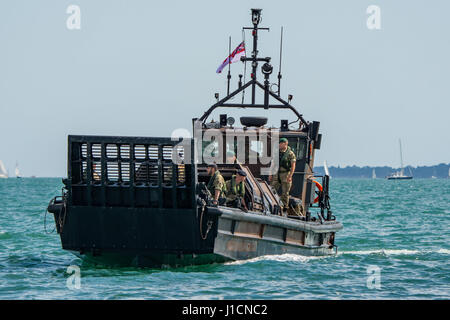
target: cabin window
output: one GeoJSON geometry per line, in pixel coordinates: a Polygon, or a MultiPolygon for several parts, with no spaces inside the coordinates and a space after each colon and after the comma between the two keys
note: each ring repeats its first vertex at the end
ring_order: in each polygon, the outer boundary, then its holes
{"type": "Polygon", "coordinates": [[[300,160],[305,158],[306,156],[306,139],[302,138],[288,138],[289,144],[289,146],[292,150],[296,156],[297,160],[300,160]]]}
{"type": "Polygon", "coordinates": [[[203,141],[202,146],[202,157],[210,157],[214,158],[214,157],[218,156],[219,152],[219,146],[217,141],[203,141]]]}
{"type": "Polygon", "coordinates": [[[264,145],[262,141],[258,141],[252,140],[250,146],[250,150],[257,153],[259,155],[263,154],[264,149],[264,145]]]}

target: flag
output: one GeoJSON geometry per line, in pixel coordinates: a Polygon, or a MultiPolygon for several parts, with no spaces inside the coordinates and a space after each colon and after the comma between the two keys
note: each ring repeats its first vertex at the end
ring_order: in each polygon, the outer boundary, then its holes
{"type": "Polygon", "coordinates": [[[238,46],[223,62],[218,68],[216,71],[216,73],[221,73],[224,68],[229,64],[239,61],[241,56],[245,56],[245,46],[244,42],[243,42],[238,45],[238,46]]]}

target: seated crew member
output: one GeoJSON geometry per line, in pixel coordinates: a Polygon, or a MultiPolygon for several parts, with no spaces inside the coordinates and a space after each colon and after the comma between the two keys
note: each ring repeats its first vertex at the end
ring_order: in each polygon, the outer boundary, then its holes
{"type": "Polygon", "coordinates": [[[241,170],[238,170],[236,175],[232,175],[231,179],[226,182],[227,191],[226,196],[226,202],[227,206],[237,207],[236,208],[240,207],[244,209],[244,211],[248,211],[244,198],[245,194],[245,180],[247,175],[245,171],[241,170]]]}
{"type": "Polygon", "coordinates": [[[294,153],[288,145],[288,140],[285,138],[281,138],[279,144],[279,168],[277,173],[273,178],[270,174],[269,181],[274,189],[278,191],[281,185],[282,190],[280,198],[283,203],[284,210],[287,210],[289,205],[289,193],[292,186],[292,178],[295,170],[296,162],[296,157],[294,153]]]}
{"type": "Polygon", "coordinates": [[[225,194],[227,190],[225,181],[218,168],[216,164],[209,164],[207,168],[207,172],[210,177],[207,187],[213,198],[213,204],[222,204],[225,199],[225,194]]]}

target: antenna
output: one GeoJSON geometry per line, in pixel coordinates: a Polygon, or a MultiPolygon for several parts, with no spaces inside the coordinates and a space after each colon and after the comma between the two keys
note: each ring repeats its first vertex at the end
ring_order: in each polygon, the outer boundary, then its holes
{"type": "Polygon", "coordinates": [[[282,52],[283,34],[283,25],[281,28],[280,46],[280,61],[279,65],[278,82],[278,96],[280,96],[280,92],[281,90],[280,85],[282,76],[281,74],[282,56],[282,52]]]}
{"type": "Polygon", "coordinates": [[[230,82],[231,76],[230,72],[231,64],[231,35],[229,38],[229,49],[228,66],[229,68],[227,78],[227,95],[231,94],[230,93],[230,82]]]}

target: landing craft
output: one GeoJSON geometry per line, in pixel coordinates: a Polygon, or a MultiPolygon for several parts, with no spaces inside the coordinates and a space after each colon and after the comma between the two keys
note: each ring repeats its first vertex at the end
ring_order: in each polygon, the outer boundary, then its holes
{"type": "Polygon", "coordinates": [[[258,57],[258,33],[269,29],[260,27],[261,9],[251,9],[252,27],[243,28],[251,31],[253,47],[250,56],[241,56],[239,61],[251,63],[251,78],[244,84],[240,75],[237,89],[230,92],[230,68],[228,63],[228,78],[227,95],[222,99],[216,94],[217,101],[202,116],[193,119],[194,134],[192,139],[176,139],[156,137],[68,136],[68,176],[64,181],[63,195],[51,200],[47,210],[53,214],[63,249],[68,250],[85,259],[104,264],[146,266],[179,266],[255,258],[259,256],[289,253],[310,256],[332,255],[336,253],[335,234],[343,227],[331,212],[329,198],[329,176],[315,176],[313,169],[315,153],[321,146],[322,136],[319,132],[319,121],[307,122],[291,103],[292,95],[286,101],[280,96],[281,67],[278,73],[278,84],[271,85],[269,80],[273,70],[270,57],[258,57]],[[244,204],[247,210],[215,203],[206,187],[210,178],[206,170],[210,155],[214,160],[226,181],[239,169],[246,173],[244,204]],[[287,212],[280,209],[283,205],[277,193],[268,183],[267,175],[278,158],[278,143],[280,138],[286,138],[296,157],[292,188],[287,212]],[[282,119],[279,127],[267,127],[267,117],[240,117],[240,125],[235,124],[235,119],[223,113],[219,122],[207,120],[217,108],[236,109],[243,113],[247,109],[260,109],[262,113],[268,110],[291,110],[294,119],[282,119]],[[246,89],[252,103],[230,101],[246,89]],[[265,80],[261,83],[258,79],[258,63],[263,63],[261,70],[265,80]],[[256,102],[256,91],[262,92],[263,102],[256,102]],[[226,157],[231,151],[235,156],[231,161],[226,157]]]}

